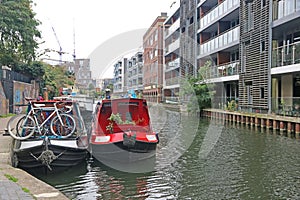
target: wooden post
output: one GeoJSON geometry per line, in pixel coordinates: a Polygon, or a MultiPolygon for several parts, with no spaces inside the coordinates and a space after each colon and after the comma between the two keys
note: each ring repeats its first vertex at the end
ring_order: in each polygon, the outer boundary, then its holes
{"type": "Polygon", "coordinates": [[[273,130],[277,130],[278,129],[277,125],[277,121],[275,120],[273,120],[273,130]]]}
{"type": "Polygon", "coordinates": [[[290,133],[293,131],[292,128],[292,124],[293,123],[289,122],[287,124],[287,132],[290,133]]]}
{"type": "Polygon", "coordinates": [[[236,117],[237,119],[236,118],[237,123],[240,123],[240,115],[237,115],[236,117]]]}
{"type": "Polygon", "coordinates": [[[280,122],[280,132],[286,131],[285,130],[285,122],[281,121],[280,122]]]}
{"type": "Polygon", "coordinates": [[[256,127],[260,126],[259,120],[261,120],[257,117],[255,117],[255,125],[256,127]]]}
{"type": "Polygon", "coordinates": [[[264,128],[265,126],[265,119],[263,118],[260,119],[260,124],[261,128],[264,128]]]}
{"type": "Polygon", "coordinates": [[[295,126],[295,134],[296,138],[299,138],[300,136],[300,124],[298,123],[296,123],[295,126]]]}

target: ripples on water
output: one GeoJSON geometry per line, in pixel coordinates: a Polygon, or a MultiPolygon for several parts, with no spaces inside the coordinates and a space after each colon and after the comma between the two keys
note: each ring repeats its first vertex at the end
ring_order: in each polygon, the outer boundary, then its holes
{"type": "Polygon", "coordinates": [[[270,133],[264,133],[238,125],[220,124],[204,119],[198,120],[190,117],[186,118],[175,113],[169,113],[168,120],[162,124],[160,132],[160,143],[157,150],[156,163],[156,170],[148,173],[138,174],[121,172],[110,168],[92,159],[77,167],[60,174],[44,177],[47,182],[55,186],[71,199],[190,199],[300,199],[300,144],[298,139],[285,137],[270,133]],[[198,156],[205,138],[208,130],[221,130],[220,135],[214,139],[214,146],[207,152],[207,156],[198,156]],[[180,119],[184,124],[177,124],[180,119]]]}

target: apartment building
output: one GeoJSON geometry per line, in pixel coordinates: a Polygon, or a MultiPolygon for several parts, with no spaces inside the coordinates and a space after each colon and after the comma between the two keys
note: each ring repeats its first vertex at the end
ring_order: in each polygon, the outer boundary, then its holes
{"type": "Polygon", "coordinates": [[[269,28],[269,39],[267,36],[265,42],[261,40],[260,46],[262,52],[264,50],[268,52],[269,71],[269,85],[271,86],[269,90],[269,106],[273,112],[279,112],[285,109],[287,114],[294,116],[299,116],[300,110],[300,0],[284,1],[275,0],[273,1],[261,1],[260,9],[268,9],[271,5],[273,9],[269,9],[269,19],[271,22],[269,28]]]}
{"type": "Polygon", "coordinates": [[[92,85],[95,87],[95,84],[93,80],[92,79],[92,73],[90,69],[90,59],[75,59],[73,63],[69,63],[67,67],[68,67],[68,70],[74,72],[76,80],[75,79],[75,84],[76,88],[80,90],[84,90],[89,89],[89,86],[92,85]]]}
{"type": "Polygon", "coordinates": [[[113,94],[115,97],[119,97],[124,96],[127,94],[127,58],[121,58],[113,65],[114,69],[113,74],[114,72],[113,80],[114,78],[113,90],[113,94]]]}
{"type": "Polygon", "coordinates": [[[163,96],[164,102],[177,102],[179,101],[180,75],[180,0],[172,2],[170,10],[168,13],[168,17],[164,23],[164,49],[165,47],[164,61],[163,96]]]}
{"type": "Polygon", "coordinates": [[[180,39],[180,56],[181,76],[194,74],[199,68],[209,65],[209,69],[206,76],[209,81],[215,84],[216,92],[214,100],[214,107],[224,108],[228,101],[235,100],[238,104],[239,109],[250,112],[277,112],[284,107],[292,112],[300,107],[300,11],[300,0],[289,1],[251,0],[226,0],[222,1],[216,0],[181,0],[180,17],[180,28],[181,32],[180,39]],[[194,45],[188,41],[195,41],[198,50],[194,51],[194,45]]]}
{"type": "Polygon", "coordinates": [[[161,13],[161,15],[156,18],[150,27],[146,32],[143,37],[143,50],[144,48],[143,56],[144,60],[143,75],[144,88],[143,89],[143,96],[147,101],[152,102],[162,102],[163,73],[163,55],[164,57],[163,50],[163,28],[164,24],[163,24],[167,17],[167,13],[161,13]]]}
{"type": "Polygon", "coordinates": [[[217,108],[224,108],[228,101],[237,100],[239,93],[238,89],[239,77],[238,72],[240,63],[239,60],[240,52],[239,48],[240,38],[240,33],[239,10],[240,4],[239,0],[226,0],[222,1],[216,0],[204,0],[198,1],[197,8],[197,65],[200,68],[208,65],[209,69],[206,73],[206,78],[212,83],[214,83],[216,92],[214,99],[213,106],[217,108]]]}
{"type": "Polygon", "coordinates": [[[140,52],[135,53],[132,57],[128,59],[127,70],[127,89],[133,91],[137,94],[142,94],[143,88],[143,52],[139,51],[140,52]]]}
{"type": "Polygon", "coordinates": [[[196,56],[197,40],[196,36],[197,24],[197,9],[196,11],[197,5],[197,0],[181,0],[180,11],[180,71],[182,78],[186,78],[190,76],[195,76],[197,73],[198,68],[197,63],[196,56]]]}

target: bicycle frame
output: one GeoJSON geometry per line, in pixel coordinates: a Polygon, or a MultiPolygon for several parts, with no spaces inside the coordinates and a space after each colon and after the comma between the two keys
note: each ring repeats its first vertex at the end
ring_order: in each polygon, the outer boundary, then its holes
{"type": "MultiPolygon", "coordinates": [[[[33,103],[30,101],[29,103],[30,107],[30,111],[28,112],[27,116],[32,116],[36,125],[37,128],[40,135],[42,135],[42,133],[41,128],[48,122],[50,122],[51,117],[55,115],[55,113],[58,117],[61,123],[62,123],[62,120],[59,113],[59,109],[57,108],[56,104],[60,102],[55,102],[53,107],[42,107],[41,109],[41,106],[34,107],[34,104],[38,105],[38,103],[33,103]],[[45,119],[43,119],[43,122],[41,124],[38,122],[36,110],[48,111],[52,111],[50,115],[45,119]]],[[[43,104],[41,103],[41,105],[45,105],[43,104]]]]}

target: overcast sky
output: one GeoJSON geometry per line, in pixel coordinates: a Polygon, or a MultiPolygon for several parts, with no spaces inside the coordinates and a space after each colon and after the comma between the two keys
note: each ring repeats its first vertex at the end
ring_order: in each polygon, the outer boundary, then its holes
{"type": "MultiPolygon", "coordinates": [[[[130,33],[131,37],[135,38],[140,41],[135,41],[130,43],[139,43],[142,47],[142,37],[144,32],[152,23],[161,12],[169,12],[171,3],[175,0],[88,0],[87,0],[33,0],[34,4],[33,9],[36,14],[36,18],[43,23],[39,28],[42,32],[44,44],[39,46],[43,49],[47,48],[55,50],[59,50],[59,46],[52,29],[53,27],[60,43],[63,51],[69,53],[63,55],[62,60],[72,61],[74,33],[73,29],[75,29],[75,42],[76,58],[89,58],[93,59],[91,55],[95,55],[95,51],[103,52],[103,48],[116,48],[116,46],[108,46],[114,41],[124,41],[123,46],[130,44],[127,38],[126,33],[130,33]]],[[[96,66],[91,66],[93,79],[102,76],[108,60],[99,66],[99,62],[92,61],[96,66]]],[[[49,56],[54,59],[59,59],[58,53],[53,53],[49,56]]],[[[131,51],[133,47],[130,47],[124,51],[131,51]]],[[[112,57],[117,55],[113,55],[105,57],[112,57]]],[[[98,54],[97,57],[104,57],[98,54]]]]}

